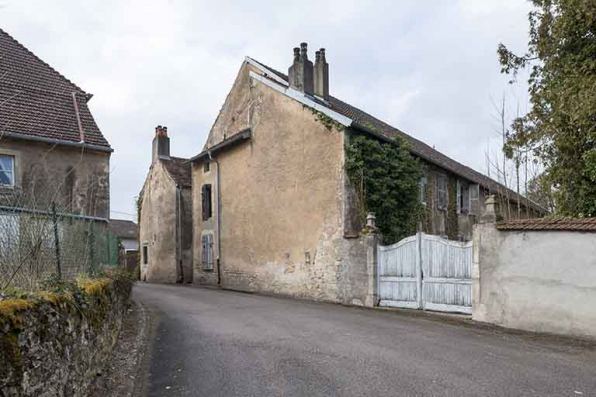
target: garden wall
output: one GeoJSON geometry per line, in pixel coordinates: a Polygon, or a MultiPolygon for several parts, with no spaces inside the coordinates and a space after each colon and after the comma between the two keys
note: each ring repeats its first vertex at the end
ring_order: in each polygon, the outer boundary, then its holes
{"type": "Polygon", "coordinates": [[[596,338],[596,219],[549,218],[532,220],[521,220],[498,223],[489,222],[476,225],[474,232],[473,295],[473,320],[492,323],[507,327],[531,331],[552,333],[583,337],[596,338]]]}
{"type": "Polygon", "coordinates": [[[76,297],[72,293],[42,294],[35,298],[0,300],[0,397],[48,396],[86,396],[88,388],[109,356],[118,336],[130,291],[130,284],[106,279],[100,279],[86,283],[76,297]]]}

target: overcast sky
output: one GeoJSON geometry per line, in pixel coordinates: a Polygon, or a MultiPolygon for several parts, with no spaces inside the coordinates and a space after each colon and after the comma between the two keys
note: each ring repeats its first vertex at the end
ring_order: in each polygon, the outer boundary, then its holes
{"type": "Polygon", "coordinates": [[[491,151],[499,150],[493,102],[507,96],[509,116],[528,107],[524,86],[509,86],[507,77],[501,75],[496,53],[498,43],[502,42],[522,53],[527,43],[529,2],[522,0],[453,0],[331,1],[319,0],[281,1],[105,0],[0,0],[0,25],[33,52],[86,91],[94,94],[90,107],[101,130],[115,150],[111,162],[111,199],[112,217],[134,219],[134,201],[141,188],[151,161],[151,142],[156,124],[168,125],[172,156],[189,157],[199,153],[246,54],[284,72],[292,61],[292,48],[304,41],[308,42],[312,60],[315,48],[325,47],[330,68],[330,93],[386,121],[463,163],[486,173],[485,151],[489,140],[491,151]]]}

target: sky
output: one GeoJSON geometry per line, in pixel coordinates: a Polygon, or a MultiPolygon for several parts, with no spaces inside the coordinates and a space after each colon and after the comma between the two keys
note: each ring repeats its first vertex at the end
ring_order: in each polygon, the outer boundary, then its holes
{"type": "Polygon", "coordinates": [[[151,143],[156,125],[167,125],[171,143],[171,155],[188,158],[199,153],[245,57],[249,56],[281,71],[286,71],[292,61],[292,48],[303,42],[309,43],[310,58],[314,60],[314,50],[324,46],[330,67],[330,94],[360,108],[436,148],[450,157],[483,173],[487,173],[486,150],[493,159],[498,156],[501,138],[496,132],[500,127],[495,106],[505,98],[507,120],[527,110],[528,102],[525,83],[509,85],[509,77],[501,75],[496,50],[500,42],[520,53],[526,49],[530,3],[524,0],[312,0],[291,1],[95,0],[0,0],[0,26],[30,50],[87,92],[94,94],[89,106],[102,132],[114,149],[111,159],[111,218],[135,219],[135,204],[151,162],[151,143]]]}

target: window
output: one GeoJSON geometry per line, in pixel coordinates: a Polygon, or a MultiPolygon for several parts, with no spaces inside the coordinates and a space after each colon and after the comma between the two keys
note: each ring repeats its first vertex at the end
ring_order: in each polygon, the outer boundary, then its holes
{"type": "Polygon", "coordinates": [[[479,197],[479,185],[477,184],[475,184],[470,186],[470,199],[478,199],[479,197]]]}
{"type": "Polygon", "coordinates": [[[469,186],[469,205],[468,209],[469,213],[476,214],[479,212],[478,204],[479,194],[479,186],[478,184],[474,184],[469,186]]]}
{"type": "Polygon", "coordinates": [[[468,185],[458,180],[457,183],[457,214],[468,214],[470,206],[470,199],[469,195],[470,193],[470,189],[468,185]]]}
{"type": "Polygon", "coordinates": [[[202,186],[202,217],[203,221],[210,219],[212,216],[212,206],[211,193],[212,189],[211,188],[211,184],[206,184],[202,186]]]}
{"type": "Polygon", "coordinates": [[[213,255],[213,234],[206,234],[201,237],[202,247],[201,253],[201,257],[202,265],[204,270],[213,270],[213,262],[214,264],[213,255]]]}
{"type": "Polygon", "coordinates": [[[14,156],[6,155],[0,155],[0,186],[14,186],[14,156]]]}
{"type": "Polygon", "coordinates": [[[427,186],[428,181],[426,176],[424,176],[420,179],[419,184],[419,188],[420,202],[425,205],[427,204],[427,198],[426,194],[427,186]]]}
{"type": "Polygon", "coordinates": [[[148,263],[148,244],[146,243],[144,243],[142,247],[142,263],[145,265],[149,264],[148,263]]]}
{"type": "Polygon", "coordinates": [[[203,165],[203,169],[204,173],[206,173],[210,171],[210,163],[209,161],[205,161],[203,165]]]}
{"type": "Polygon", "coordinates": [[[436,208],[440,210],[447,210],[447,194],[448,196],[447,187],[447,176],[439,173],[436,177],[436,208]]]}

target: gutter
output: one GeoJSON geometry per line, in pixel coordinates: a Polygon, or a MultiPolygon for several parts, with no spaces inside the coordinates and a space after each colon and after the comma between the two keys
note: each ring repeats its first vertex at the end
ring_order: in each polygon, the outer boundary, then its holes
{"type": "Polygon", "coordinates": [[[208,159],[211,159],[211,154],[233,146],[236,144],[249,139],[252,137],[252,132],[250,128],[247,128],[227,139],[226,139],[221,142],[191,158],[189,160],[191,163],[197,161],[208,159]]]}
{"type": "MultiPolygon", "coordinates": [[[[53,215],[52,212],[25,208],[19,207],[12,207],[8,206],[0,205],[0,211],[7,212],[32,213],[31,214],[51,216],[53,215]]],[[[92,216],[80,215],[64,213],[58,213],[57,216],[75,219],[89,220],[109,223],[109,220],[106,218],[92,216]]]]}
{"type": "Polygon", "coordinates": [[[64,140],[55,139],[51,138],[39,137],[32,136],[16,133],[5,132],[1,134],[0,133],[0,137],[6,137],[14,139],[21,140],[40,142],[63,146],[82,148],[95,151],[99,151],[103,152],[110,153],[114,152],[114,148],[90,144],[83,142],[76,142],[64,140]]]}

